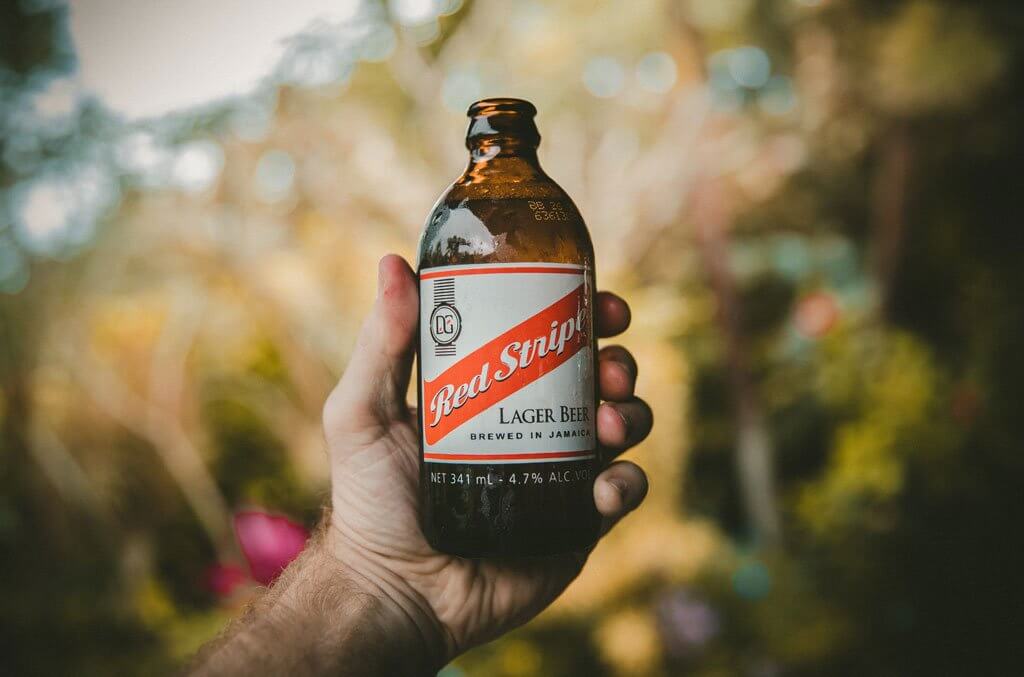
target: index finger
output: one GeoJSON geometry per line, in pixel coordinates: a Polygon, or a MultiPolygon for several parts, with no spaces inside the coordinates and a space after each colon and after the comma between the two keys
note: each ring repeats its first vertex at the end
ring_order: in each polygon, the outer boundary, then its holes
{"type": "Polygon", "coordinates": [[[595,318],[598,336],[604,338],[614,336],[621,333],[627,329],[631,320],[631,314],[628,304],[620,297],[610,292],[598,292],[595,299],[596,314],[595,318]]]}

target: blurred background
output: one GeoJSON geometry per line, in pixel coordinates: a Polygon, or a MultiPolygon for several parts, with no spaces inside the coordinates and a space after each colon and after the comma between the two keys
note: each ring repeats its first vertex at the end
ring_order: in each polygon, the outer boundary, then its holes
{"type": "Polygon", "coordinates": [[[317,520],[328,486],[318,412],[350,354],[356,330],[374,295],[376,261],[389,250],[413,257],[420,227],[436,196],[465,167],[465,108],[483,96],[519,96],[538,104],[544,168],[575,198],[595,238],[600,284],[628,297],[635,323],[623,339],[641,361],[639,392],[655,405],[658,422],[652,437],[631,454],[652,476],[650,499],[597,549],[581,579],[540,619],[446,667],[443,676],[1021,675],[1019,615],[1024,576],[1021,405],[1024,400],[1024,239],[1021,226],[1024,11],[1018,2],[933,0],[633,0],[627,2],[456,0],[181,0],[170,2],[2,0],[0,27],[0,645],[5,674],[78,675],[161,674],[179,667],[269,580],[317,520]]]}

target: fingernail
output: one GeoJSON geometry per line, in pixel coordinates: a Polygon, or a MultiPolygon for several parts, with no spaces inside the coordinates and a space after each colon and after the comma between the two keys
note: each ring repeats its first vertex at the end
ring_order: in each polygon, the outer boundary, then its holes
{"type": "Polygon", "coordinates": [[[635,382],[636,378],[636,374],[634,373],[632,368],[627,363],[621,362],[616,362],[626,375],[627,380],[635,382]]]}
{"type": "Polygon", "coordinates": [[[385,283],[384,272],[384,267],[383,263],[386,257],[382,257],[378,263],[378,276],[377,295],[377,299],[380,299],[383,295],[385,283]]]}
{"type": "Polygon", "coordinates": [[[620,410],[616,407],[612,406],[613,409],[618,416],[622,422],[624,427],[625,433],[625,437],[628,438],[630,431],[630,422],[620,410]]]}

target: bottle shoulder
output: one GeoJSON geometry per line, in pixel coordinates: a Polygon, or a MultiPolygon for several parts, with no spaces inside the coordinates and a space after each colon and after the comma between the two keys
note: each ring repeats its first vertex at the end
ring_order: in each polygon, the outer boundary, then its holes
{"type": "Polygon", "coordinates": [[[581,215],[569,196],[553,181],[521,182],[517,185],[484,182],[468,185],[457,180],[441,195],[427,218],[420,241],[418,264],[420,268],[467,263],[538,262],[571,263],[593,268],[593,249],[590,237],[581,215]]]}

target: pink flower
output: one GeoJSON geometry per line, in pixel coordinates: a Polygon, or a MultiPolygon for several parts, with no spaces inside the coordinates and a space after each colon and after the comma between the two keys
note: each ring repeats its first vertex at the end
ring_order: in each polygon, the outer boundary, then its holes
{"type": "Polygon", "coordinates": [[[234,517],[234,528],[242,551],[249,565],[253,579],[263,585],[270,585],[291,561],[300,554],[309,536],[309,532],[302,526],[284,517],[253,510],[237,512],[234,517]]]}
{"type": "Polygon", "coordinates": [[[205,573],[205,584],[218,598],[224,599],[230,597],[239,586],[245,584],[249,579],[249,575],[239,566],[234,564],[216,563],[208,568],[205,573]]]}

